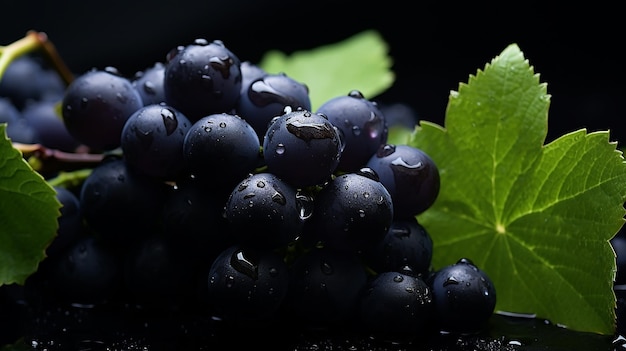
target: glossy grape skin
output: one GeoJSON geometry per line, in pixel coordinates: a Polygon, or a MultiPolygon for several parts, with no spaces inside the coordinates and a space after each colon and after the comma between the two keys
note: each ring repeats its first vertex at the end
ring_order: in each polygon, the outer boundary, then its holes
{"type": "Polygon", "coordinates": [[[483,330],[494,311],[496,303],[496,289],[488,275],[467,258],[463,258],[454,264],[438,269],[429,279],[428,283],[432,290],[436,321],[440,329],[447,332],[462,333],[473,333],[483,330]]]}
{"type": "Polygon", "coordinates": [[[360,299],[359,306],[360,325],[365,333],[374,338],[383,341],[397,343],[409,343],[421,336],[427,335],[430,331],[430,326],[433,316],[433,304],[432,293],[426,282],[420,278],[397,272],[382,272],[370,278],[360,299]]]}
{"type": "Polygon", "coordinates": [[[189,256],[196,261],[202,263],[207,260],[212,261],[223,250],[237,242],[228,231],[228,224],[223,215],[226,196],[220,192],[216,193],[214,187],[199,180],[193,178],[177,182],[175,187],[168,188],[165,194],[162,217],[163,230],[166,237],[171,239],[170,244],[178,246],[182,246],[189,256]]]}
{"type": "Polygon", "coordinates": [[[278,73],[276,74],[266,74],[254,80],[248,84],[248,89],[242,92],[236,107],[237,114],[248,121],[257,133],[261,141],[264,136],[271,121],[274,117],[284,114],[286,106],[295,111],[299,108],[307,110],[311,110],[311,105],[308,86],[290,77],[284,73],[278,73]]]}
{"type": "Polygon", "coordinates": [[[229,224],[231,233],[239,244],[252,247],[274,249],[281,248],[294,241],[300,233],[304,222],[300,216],[300,208],[297,199],[297,190],[274,174],[263,172],[249,175],[236,186],[226,202],[224,215],[229,224]]]}
{"type": "Polygon", "coordinates": [[[12,140],[10,141],[28,144],[36,143],[38,142],[36,132],[34,129],[22,115],[21,111],[17,108],[9,98],[5,97],[0,97],[0,123],[7,123],[7,126],[5,130],[7,137],[12,140]]]}
{"type": "Polygon", "coordinates": [[[79,197],[67,188],[55,186],[56,196],[57,200],[61,203],[60,216],[57,218],[58,226],[57,234],[46,250],[47,256],[56,256],[66,247],[72,244],[84,233],[83,220],[79,197]]]}
{"type": "Polygon", "coordinates": [[[432,206],[438,196],[440,187],[440,177],[438,168],[430,156],[420,149],[408,145],[400,144],[396,145],[386,144],[380,146],[377,152],[371,157],[366,166],[374,170],[378,175],[381,181],[389,191],[393,199],[394,205],[394,216],[398,219],[406,219],[420,214],[432,206]]]}
{"type": "Polygon", "coordinates": [[[316,112],[327,116],[330,122],[338,128],[342,134],[342,138],[344,145],[341,158],[337,170],[345,172],[355,171],[366,165],[367,161],[373,156],[381,145],[387,143],[388,130],[385,116],[376,103],[365,98],[360,91],[354,90],[345,95],[332,98],[321,105],[316,112]]]}
{"type": "Polygon", "coordinates": [[[198,179],[202,179],[218,187],[232,188],[249,174],[253,172],[261,160],[260,142],[254,129],[243,119],[237,115],[226,113],[219,113],[206,116],[193,123],[184,138],[182,154],[186,165],[186,171],[192,174],[198,179]]]}
{"type": "Polygon", "coordinates": [[[136,171],[151,177],[167,180],[174,180],[181,175],[184,168],[184,161],[182,157],[184,137],[193,124],[184,114],[172,107],[164,104],[152,104],[140,108],[129,117],[121,132],[121,147],[126,163],[136,171]]]}
{"type": "Polygon", "coordinates": [[[323,247],[316,247],[297,257],[295,261],[290,265],[290,283],[288,296],[285,303],[288,313],[286,317],[300,323],[307,328],[343,328],[354,322],[359,297],[367,282],[368,276],[364,266],[356,254],[338,251],[323,247]]]}
{"type": "Polygon", "coordinates": [[[49,68],[41,58],[35,55],[24,55],[16,58],[9,64],[0,81],[0,97],[7,97],[18,110],[22,110],[28,103],[33,102],[57,100],[62,97],[65,89],[65,85],[56,71],[49,68]]]}
{"type": "Polygon", "coordinates": [[[431,270],[431,262],[433,254],[433,242],[431,237],[427,230],[419,223],[415,217],[411,217],[403,220],[397,219],[393,220],[389,229],[384,238],[372,249],[366,252],[364,256],[366,262],[370,268],[377,272],[391,271],[395,271],[414,276],[418,276],[424,279],[428,276],[431,270]]]}
{"type": "Polygon", "coordinates": [[[22,117],[20,112],[11,101],[8,97],[0,97],[0,123],[9,123],[18,119],[22,117]]]}
{"type": "Polygon", "coordinates": [[[161,213],[164,200],[165,185],[161,182],[132,171],[123,159],[115,157],[104,158],[100,164],[95,167],[84,181],[79,194],[80,204],[84,220],[89,229],[112,244],[126,246],[142,239],[153,231],[161,213]]]}
{"type": "Polygon", "coordinates": [[[208,276],[208,300],[214,316],[224,320],[237,322],[270,320],[275,317],[287,294],[289,282],[288,267],[281,255],[273,251],[262,250],[234,245],[224,250],[212,263],[208,276]]]}
{"type": "Polygon", "coordinates": [[[314,197],[312,215],[305,223],[302,238],[303,243],[309,245],[320,241],[324,246],[344,251],[359,252],[372,249],[376,245],[384,238],[392,222],[394,209],[391,197],[387,190],[371,170],[364,168],[358,172],[342,174],[338,176],[326,184],[314,197]]]}
{"type": "Polygon", "coordinates": [[[26,105],[22,111],[22,116],[30,126],[34,132],[36,141],[46,147],[67,152],[75,152],[78,147],[82,144],[70,134],[63,121],[57,113],[56,106],[58,101],[54,100],[33,101],[26,105]]]}
{"type": "Polygon", "coordinates": [[[269,171],[297,188],[322,184],[330,179],[338,164],[341,155],[342,145],[338,131],[326,117],[306,110],[295,110],[286,113],[274,119],[267,131],[263,141],[263,156],[269,171]]]}
{"type": "Polygon", "coordinates": [[[169,55],[165,66],[164,88],[166,103],[181,111],[193,122],[204,116],[215,113],[229,112],[233,111],[239,98],[242,80],[239,58],[225,46],[222,41],[216,40],[210,42],[204,39],[197,39],[191,44],[180,48],[169,55]]]}
{"type": "Polygon", "coordinates": [[[161,62],[156,62],[154,65],[136,73],[131,82],[140,95],[141,95],[144,106],[146,105],[157,104],[165,102],[164,79],[165,65],[161,62]]]}
{"type": "Polygon", "coordinates": [[[109,67],[103,70],[93,69],[75,78],[66,90],[62,102],[62,114],[63,120],[70,134],[80,142],[96,151],[106,151],[118,148],[121,142],[121,132],[128,118],[136,111],[144,105],[140,95],[134,88],[130,80],[122,76],[113,68],[109,67]]]}

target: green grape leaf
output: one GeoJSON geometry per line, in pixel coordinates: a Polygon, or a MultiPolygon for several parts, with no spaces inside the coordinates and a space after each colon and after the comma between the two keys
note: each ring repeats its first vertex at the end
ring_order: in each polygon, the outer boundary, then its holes
{"type": "Polygon", "coordinates": [[[33,170],[24,159],[21,153],[13,147],[11,142],[6,135],[6,122],[0,125],[0,285],[14,283],[23,284],[28,276],[37,270],[39,264],[45,257],[45,250],[56,235],[58,228],[58,219],[61,205],[56,196],[56,192],[53,187],[49,185],[41,175],[33,170]]]}
{"type": "Polygon", "coordinates": [[[441,191],[433,206],[418,216],[418,220],[431,234],[434,242],[433,267],[438,268],[455,262],[462,257],[470,259],[490,276],[497,290],[496,310],[518,313],[529,313],[575,330],[606,334],[615,333],[615,298],[613,283],[616,268],[615,255],[609,242],[624,223],[624,202],[626,198],[626,162],[607,132],[588,133],[583,129],[566,134],[545,145],[550,95],[516,44],[511,44],[498,56],[469,78],[469,83],[459,85],[458,92],[451,92],[446,113],[445,127],[422,121],[406,142],[430,154],[440,170],[441,191]]]}
{"type": "Polygon", "coordinates": [[[376,30],[366,30],[340,42],[318,47],[311,50],[295,52],[288,56],[278,50],[271,50],[265,53],[258,65],[266,71],[272,73],[284,73],[296,80],[304,83],[308,86],[311,103],[311,109],[315,111],[321,104],[334,97],[346,95],[352,90],[359,90],[367,99],[372,99],[392,86],[395,80],[395,75],[391,68],[393,61],[388,54],[388,45],[376,30]]]}

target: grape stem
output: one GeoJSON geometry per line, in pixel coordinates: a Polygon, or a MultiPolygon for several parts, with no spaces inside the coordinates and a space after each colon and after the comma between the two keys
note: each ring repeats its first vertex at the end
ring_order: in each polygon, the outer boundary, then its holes
{"type": "Polygon", "coordinates": [[[9,65],[17,58],[23,55],[40,50],[50,62],[65,84],[68,85],[73,81],[74,75],[66,65],[57,51],[55,46],[48,38],[47,33],[30,30],[23,38],[5,46],[0,46],[0,82],[9,65]]]}
{"type": "Polygon", "coordinates": [[[66,152],[48,148],[40,144],[25,144],[13,142],[12,145],[15,149],[19,150],[32,168],[46,178],[57,173],[62,171],[77,170],[85,168],[91,168],[98,164],[105,156],[105,154],[97,154],[82,152],[66,152]]]}

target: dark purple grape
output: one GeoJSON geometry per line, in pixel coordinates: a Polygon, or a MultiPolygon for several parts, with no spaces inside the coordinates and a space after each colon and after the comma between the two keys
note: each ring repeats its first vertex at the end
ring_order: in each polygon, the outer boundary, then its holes
{"type": "Polygon", "coordinates": [[[22,110],[22,115],[34,131],[37,142],[48,148],[61,150],[67,152],[73,152],[82,144],[70,134],[57,110],[56,105],[58,101],[50,100],[42,100],[28,103],[22,110]]]}
{"type": "Polygon", "coordinates": [[[9,64],[0,81],[0,97],[8,98],[17,109],[21,110],[29,103],[34,101],[57,100],[62,97],[65,89],[65,85],[57,72],[49,68],[47,64],[40,57],[32,55],[23,55],[15,59],[9,64]]]}
{"type": "Polygon", "coordinates": [[[274,119],[264,138],[263,145],[263,154],[265,162],[269,171],[297,188],[319,185],[328,181],[337,167],[341,155],[342,145],[338,131],[335,127],[325,116],[305,110],[294,110],[274,119]]]}
{"type": "Polygon", "coordinates": [[[30,124],[20,113],[17,118],[8,122],[5,131],[8,138],[13,142],[28,144],[35,144],[39,142],[35,128],[32,126],[30,124]]]}
{"type": "Polygon", "coordinates": [[[305,244],[320,242],[326,247],[341,250],[357,252],[371,249],[383,239],[391,226],[394,208],[390,194],[372,171],[368,169],[362,169],[361,171],[340,175],[329,182],[314,196],[312,216],[305,223],[302,239],[305,244]]]}
{"type": "Polygon", "coordinates": [[[131,81],[133,85],[140,95],[141,95],[144,106],[146,105],[157,104],[165,102],[164,83],[164,79],[165,65],[161,62],[156,62],[154,65],[142,71],[137,72],[131,81]]]}
{"type": "Polygon", "coordinates": [[[439,193],[440,185],[440,177],[438,169],[431,157],[420,149],[407,145],[383,144],[367,163],[367,166],[375,171],[392,196],[394,204],[394,216],[398,219],[404,219],[418,215],[430,207],[435,201],[439,193]]]}
{"type": "Polygon", "coordinates": [[[260,140],[262,140],[272,119],[277,116],[284,115],[286,107],[290,107],[291,111],[300,108],[306,110],[311,110],[311,105],[308,87],[303,83],[299,82],[283,73],[266,74],[250,82],[246,91],[242,91],[236,109],[237,113],[250,123],[256,132],[260,140]]]}
{"type": "Polygon", "coordinates": [[[262,250],[236,245],[224,250],[211,265],[208,277],[208,300],[215,317],[228,321],[241,322],[270,320],[276,316],[287,294],[289,282],[288,268],[282,256],[273,251],[262,250]]]}
{"type": "Polygon", "coordinates": [[[412,130],[418,125],[419,117],[417,113],[412,106],[406,103],[392,103],[390,104],[379,104],[378,107],[382,112],[385,117],[387,124],[388,128],[398,127],[407,129],[412,130]]]}
{"type": "Polygon", "coordinates": [[[316,247],[297,257],[290,267],[290,284],[288,296],[285,303],[287,311],[287,318],[292,318],[309,328],[345,328],[347,324],[353,323],[358,305],[358,299],[367,281],[368,277],[365,268],[356,254],[333,250],[329,248],[320,248],[316,247]]]}
{"type": "Polygon", "coordinates": [[[158,236],[154,236],[141,241],[137,246],[133,246],[126,254],[123,269],[123,278],[129,300],[145,308],[162,309],[160,310],[177,309],[186,305],[191,298],[195,298],[196,293],[193,261],[179,245],[173,245],[168,239],[158,236]]]}
{"type": "Polygon", "coordinates": [[[341,133],[344,147],[337,170],[345,172],[355,171],[365,166],[381,145],[387,143],[388,132],[386,119],[376,102],[366,99],[360,91],[354,90],[347,95],[335,97],[325,102],[318,108],[317,113],[327,116],[330,122],[338,128],[341,133]]]}
{"type": "Polygon", "coordinates": [[[366,252],[365,257],[366,261],[370,268],[377,272],[394,271],[424,278],[428,276],[431,268],[431,262],[433,254],[433,242],[431,237],[425,228],[418,222],[416,218],[413,217],[405,219],[394,219],[389,229],[385,236],[373,249],[366,252]]]}
{"type": "Polygon", "coordinates": [[[224,249],[236,243],[234,239],[230,234],[227,227],[227,222],[223,215],[226,196],[222,194],[223,189],[216,193],[215,188],[210,185],[195,179],[188,179],[184,181],[178,181],[175,187],[168,188],[163,208],[162,220],[165,234],[173,245],[181,246],[191,258],[200,263],[211,261],[224,249]]]}
{"type": "Polygon", "coordinates": [[[472,261],[466,258],[462,258],[456,263],[439,269],[430,277],[428,283],[432,290],[436,322],[442,331],[458,333],[472,333],[484,330],[489,319],[493,314],[496,303],[496,289],[488,275],[477,267],[472,261]]]}
{"type": "Polygon", "coordinates": [[[229,224],[232,234],[235,238],[237,243],[246,246],[274,249],[283,247],[294,241],[300,233],[304,222],[300,216],[300,205],[297,199],[297,190],[274,174],[268,173],[251,174],[238,184],[232,192],[227,201],[224,214],[229,224]]]}
{"type": "Polygon", "coordinates": [[[57,234],[46,250],[47,257],[58,255],[63,249],[76,241],[83,233],[83,219],[81,210],[79,197],[67,188],[55,186],[56,196],[61,205],[60,212],[60,216],[57,218],[58,226],[57,234]]]}
{"type": "Polygon", "coordinates": [[[66,90],[62,103],[62,116],[65,124],[71,135],[86,146],[96,150],[112,150],[120,147],[121,132],[127,119],[136,111],[143,106],[141,97],[128,79],[120,75],[116,69],[109,67],[103,70],[93,69],[77,77],[66,90]]]}
{"type": "Polygon", "coordinates": [[[384,272],[371,277],[360,300],[359,309],[360,325],[366,334],[378,340],[397,343],[409,343],[428,334],[433,317],[433,302],[431,290],[421,278],[408,275],[398,272],[384,272]]]}
{"type": "Polygon", "coordinates": [[[242,83],[241,87],[240,94],[246,94],[251,84],[256,80],[268,74],[264,69],[259,66],[248,61],[241,61],[240,68],[242,76],[242,83]]]}
{"type": "Polygon", "coordinates": [[[140,108],[129,117],[124,126],[121,133],[121,148],[123,152],[125,162],[133,169],[148,176],[166,180],[174,180],[180,176],[184,168],[183,151],[183,144],[186,133],[191,127],[192,123],[184,114],[172,107],[164,104],[152,104],[140,108]]]}
{"type": "Polygon", "coordinates": [[[155,180],[132,171],[123,159],[114,157],[103,159],[101,164],[94,168],[84,181],[80,193],[80,205],[86,225],[92,231],[112,243],[126,246],[141,239],[152,232],[160,220],[164,198],[165,185],[155,180]]]}
{"type": "Polygon", "coordinates": [[[178,48],[169,55],[165,65],[164,90],[167,103],[181,111],[193,122],[206,115],[233,111],[239,98],[242,80],[239,58],[226,47],[222,41],[216,40],[210,42],[204,39],[197,39],[192,44],[178,48]]]}
{"type": "Polygon", "coordinates": [[[58,300],[69,303],[96,304],[108,301],[118,293],[122,286],[122,256],[103,241],[93,236],[83,236],[73,243],[51,261],[47,263],[47,272],[48,286],[53,297],[58,300]]]}
{"type": "Polygon", "coordinates": [[[22,117],[20,112],[11,101],[9,98],[4,97],[0,97],[0,123],[9,123],[22,117]]]}
{"type": "Polygon", "coordinates": [[[186,134],[183,145],[183,156],[186,166],[186,170],[199,179],[205,180],[217,187],[225,187],[231,189],[244,178],[255,170],[261,159],[260,142],[254,130],[245,120],[236,115],[225,113],[219,113],[203,117],[194,123],[186,134]]]}

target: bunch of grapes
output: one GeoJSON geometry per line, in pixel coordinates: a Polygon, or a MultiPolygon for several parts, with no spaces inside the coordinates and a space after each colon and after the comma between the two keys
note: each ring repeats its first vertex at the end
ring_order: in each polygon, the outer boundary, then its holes
{"type": "Polygon", "coordinates": [[[82,147],[104,156],[76,191],[57,187],[58,198],[63,205],[58,233],[37,273],[31,278],[50,300],[93,305],[113,300],[157,310],[186,309],[202,310],[209,317],[233,324],[289,320],[304,328],[353,327],[381,340],[408,341],[434,331],[466,333],[482,331],[495,308],[496,290],[488,276],[466,257],[439,269],[432,268],[433,243],[429,233],[415,218],[433,205],[440,190],[439,172],[434,161],[423,151],[409,145],[388,143],[389,118],[376,102],[368,99],[357,89],[329,100],[313,111],[307,86],[283,73],[269,73],[247,61],[242,61],[220,41],[197,40],[166,53],[164,62],[157,62],[129,78],[112,67],[96,68],[78,75],[57,97],[65,132],[74,140],[67,150],[82,147]]]}

